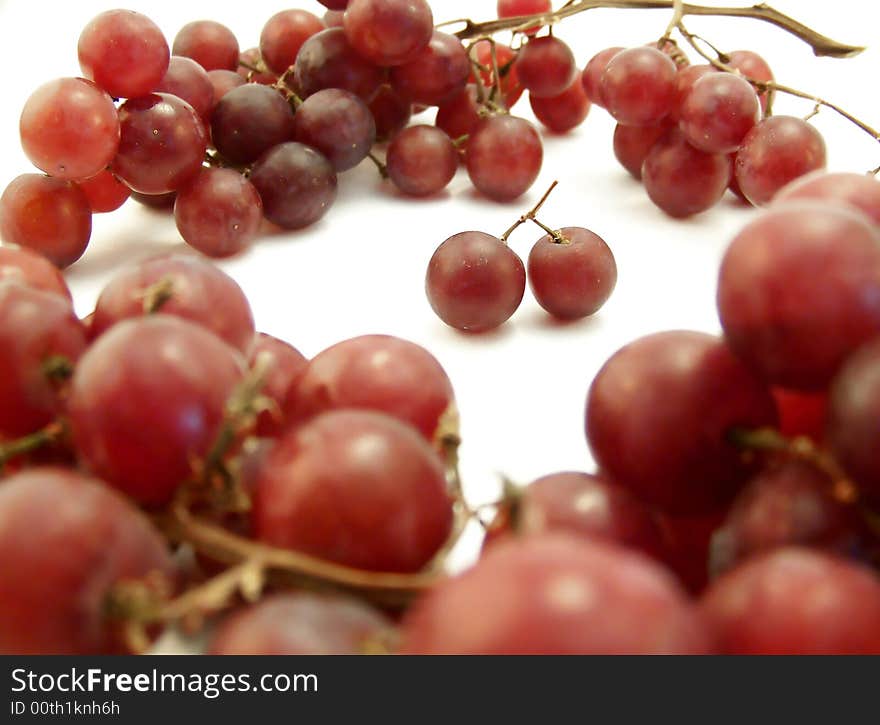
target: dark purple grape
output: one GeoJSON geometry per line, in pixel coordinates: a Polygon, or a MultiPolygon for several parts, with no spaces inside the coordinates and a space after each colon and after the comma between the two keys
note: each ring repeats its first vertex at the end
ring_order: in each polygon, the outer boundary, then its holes
{"type": "Polygon", "coordinates": [[[310,95],[297,109],[294,119],[294,137],[296,141],[315,148],[327,158],[337,172],[345,171],[357,165],[369,154],[376,137],[375,121],[367,105],[357,96],[347,91],[338,89],[325,89],[310,95]]]}
{"type": "Polygon", "coordinates": [[[368,102],[386,78],[383,70],[360,56],[349,43],[342,28],[329,28],[311,37],[302,45],[294,66],[294,77],[295,85],[301,95],[306,97],[322,89],[335,88],[350,91],[368,102]]]}
{"type": "Polygon", "coordinates": [[[279,91],[253,82],[228,91],[216,105],[211,115],[211,132],[214,145],[219,153],[227,160],[236,165],[244,165],[252,163],[264,153],[276,146],[293,139],[294,131],[294,112],[279,91]]]}

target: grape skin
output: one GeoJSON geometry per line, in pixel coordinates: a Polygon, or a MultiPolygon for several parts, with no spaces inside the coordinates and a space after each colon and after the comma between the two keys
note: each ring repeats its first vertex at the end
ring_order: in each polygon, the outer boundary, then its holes
{"type": "Polygon", "coordinates": [[[192,21],[182,27],[175,37],[172,47],[173,55],[189,57],[203,67],[205,71],[220,69],[233,70],[238,69],[239,47],[237,39],[230,29],[220,23],[210,20],[192,21]]]}
{"type": "Polygon", "coordinates": [[[454,177],[459,165],[459,153],[452,141],[444,131],[434,126],[416,125],[405,129],[398,134],[389,145],[386,158],[386,167],[389,177],[396,187],[407,194],[415,196],[425,196],[442,191],[454,177]]]}
{"type": "Polygon", "coordinates": [[[506,115],[487,117],[480,121],[471,132],[466,151],[466,164],[469,177],[476,188],[490,199],[503,202],[512,201],[526,192],[532,185],[540,172],[543,161],[543,146],[539,135],[534,126],[524,119],[506,115]]]}
{"type": "Polygon", "coordinates": [[[369,154],[376,137],[376,127],[374,119],[367,105],[355,94],[339,89],[325,89],[312,94],[299,106],[293,119],[294,139],[317,150],[327,158],[338,173],[356,167],[369,154]]]}
{"type": "Polygon", "coordinates": [[[24,248],[4,246],[0,248],[0,283],[9,281],[14,282],[48,292],[56,293],[68,300],[72,300],[72,295],[60,271],[43,256],[24,248]]]}
{"type": "Polygon", "coordinates": [[[344,15],[343,26],[348,40],[358,53],[376,65],[386,67],[399,65],[408,62],[428,44],[433,32],[433,14],[426,0],[351,0],[344,15]]]}

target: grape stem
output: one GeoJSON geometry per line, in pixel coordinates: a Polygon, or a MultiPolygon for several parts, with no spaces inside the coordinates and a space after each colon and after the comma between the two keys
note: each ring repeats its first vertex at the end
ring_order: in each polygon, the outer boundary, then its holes
{"type": "Polygon", "coordinates": [[[386,164],[377,157],[373,151],[369,151],[368,157],[375,165],[382,179],[388,179],[389,175],[386,164]]]}
{"type": "Polygon", "coordinates": [[[558,181],[554,181],[534,207],[528,212],[524,214],[509,228],[504,233],[500,238],[506,244],[511,234],[523,224],[529,221],[533,221],[550,234],[557,243],[564,243],[566,240],[556,231],[550,229],[535,219],[536,215],[558,184],[558,181]]]}
{"type": "Polygon", "coordinates": [[[815,55],[841,58],[852,57],[864,51],[864,47],[844,44],[827,37],[792,18],[763,3],[745,7],[715,7],[676,2],[678,0],[573,0],[554,12],[506,18],[484,22],[475,22],[467,18],[447,23],[463,22],[465,27],[454,34],[463,40],[508,30],[521,31],[534,26],[551,25],[565,18],[593,9],[672,9],[683,18],[690,16],[742,17],[770,23],[797,37],[811,47],[815,55]],[[676,8],[680,3],[680,11],[676,8]]]}
{"type": "Polygon", "coordinates": [[[61,440],[66,435],[66,428],[63,423],[56,421],[35,432],[14,440],[0,444],[0,472],[11,461],[19,457],[38,450],[61,440]]]}
{"type": "Polygon", "coordinates": [[[777,92],[811,101],[816,104],[816,108],[825,107],[835,112],[858,127],[869,135],[876,141],[880,142],[880,132],[844,109],[838,105],[814,95],[774,81],[765,81],[753,79],[743,75],[727,63],[727,57],[712,46],[708,44],[716,55],[712,56],[703,49],[698,41],[706,42],[705,40],[689,32],[680,21],[677,29],[688,43],[703,58],[720,70],[739,74],[759,91],[777,92]]]}

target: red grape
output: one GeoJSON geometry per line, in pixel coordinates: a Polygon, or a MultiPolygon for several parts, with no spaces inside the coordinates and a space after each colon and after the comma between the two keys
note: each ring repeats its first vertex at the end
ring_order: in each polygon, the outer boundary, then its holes
{"type": "Polygon", "coordinates": [[[737,150],[747,134],[760,119],[760,105],[754,90],[748,82],[730,73],[709,73],[698,79],[683,100],[680,110],[680,126],[688,142],[700,150],[711,153],[729,154],[737,150]]]}
{"type": "Polygon", "coordinates": [[[160,194],[176,190],[194,176],[202,166],[208,142],[207,132],[199,116],[189,104],[173,95],[157,93],[126,101],[119,110],[121,125],[121,138],[119,150],[112,167],[113,173],[135,191],[147,194],[160,194]]]}
{"type": "Polygon", "coordinates": [[[404,620],[401,651],[406,654],[636,654],[709,653],[711,640],[700,616],[667,572],[640,554],[595,541],[581,541],[572,537],[546,535],[514,540],[492,547],[473,568],[436,586],[417,603],[404,620]]]}
{"type": "Polygon", "coordinates": [[[705,153],[691,146],[678,129],[672,128],[652,146],[648,152],[642,167],[642,180],[649,197],[660,208],[672,217],[683,218],[705,211],[713,206],[721,199],[728,187],[730,176],[730,162],[725,155],[705,153]]]}
{"type": "Polygon", "coordinates": [[[448,377],[438,361],[425,349],[409,341],[387,335],[367,335],[343,341],[321,352],[310,362],[289,392],[285,406],[289,421],[301,423],[327,411],[346,408],[371,410],[387,414],[412,425],[429,441],[433,441],[444,416],[454,405],[454,394],[448,377]]]}
{"type": "Polygon", "coordinates": [[[785,546],[796,545],[820,548],[843,555],[857,548],[859,526],[855,510],[832,497],[832,480],[809,462],[787,461],[772,465],[756,477],[736,498],[723,525],[713,536],[710,565],[713,574],[721,573],[758,554],[785,546]]]}
{"type": "Polygon", "coordinates": [[[779,430],[785,436],[789,437],[808,436],[816,442],[824,441],[828,404],[828,395],[826,391],[814,392],[793,391],[783,388],[775,387],[773,392],[780,418],[779,430]]]}
{"type": "Polygon", "coordinates": [[[577,68],[573,53],[567,44],[554,36],[544,36],[530,39],[520,50],[515,63],[515,67],[521,84],[533,97],[549,97],[558,96],[571,86],[577,77],[577,68]]]}
{"type": "Polygon", "coordinates": [[[528,260],[528,280],[533,293],[541,306],[552,315],[561,319],[579,319],[593,314],[601,308],[613,292],[617,279],[617,269],[614,257],[604,240],[591,231],[580,227],[566,227],[558,231],[563,241],[558,243],[549,233],[537,241],[531,250],[528,260]]]}
{"type": "Polygon", "coordinates": [[[761,121],[746,135],[737,154],[735,170],[738,185],[749,202],[757,206],[768,204],[779,190],[795,179],[817,169],[824,168],[826,161],[826,146],[821,134],[809,123],[799,118],[790,116],[774,116],[761,121]]]}
{"type": "Polygon", "coordinates": [[[208,120],[214,105],[214,88],[206,72],[195,60],[182,56],[172,56],[166,73],[156,90],[160,92],[172,94],[182,99],[191,105],[201,119],[208,120]]]}
{"type": "Polygon", "coordinates": [[[282,431],[287,421],[285,407],[287,398],[293,386],[305,370],[309,361],[295,348],[289,344],[265,333],[258,333],[250,353],[249,362],[252,367],[260,363],[268,366],[261,394],[271,401],[272,408],[261,412],[258,417],[256,431],[259,436],[274,436],[282,431]]]}
{"type": "Polygon", "coordinates": [[[426,0],[350,0],[342,22],[348,41],[360,55],[379,66],[396,66],[410,61],[429,43],[433,32],[433,17],[431,9],[426,0]]]}
{"type": "MultiPolygon", "coordinates": [[[[748,80],[763,82],[772,82],[775,78],[767,62],[760,55],[748,50],[738,50],[727,54],[727,65],[737,70],[748,80]]],[[[772,97],[772,91],[765,90],[758,92],[762,111],[766,112],[769,102],[772,97]]]]}
{"type": "Polygon", "coordinates": [[[226,257],[239,253],[257,236],[262,220],[262,203],[256,188],[238,172],[232,169],[214,168],[203,168],[191,182],[180,190],[176,198],[174,209],[176,225],[184,240],[202,253],[212,257],[226,257]]]}
{"type": "Polygon", "coordinates": [[[192,21],[182,27],[175,37],[172,48],[172,54],[193,59],[207,71],[218,69],[234,70],[238,69],[239,47],[237,39],[230,29],[220,23],[209,20],[192,21]]]}
{"type": "Polygon", "coordinates": [[[721,510],[712,513],[693,516],[672,515],[661,513],[655,515],[663,536],[663,560],[689,593],[698,594],[705,590],[709,580],[709,564],[711,540],[715,532],[723,522],[725,512],[721,510]]]}
{"type": "Polygon", "coordinates": [[[67,267],[81,257],[89,243],[92,225],[92,215],[88,197],[75,183],[36,174],[24,174],[15,178],[7,187],[0,198],[0,238],[7,243],[28,248],[43,255],[58,267],[67,267]]]}
{"type": "Polygon", "coordinates": [[[574,82],[562,93],[556,96],[540,98],[531,93],[529,99],[532,110],[539,121],[555,133],[564,133],[580,125],[587,117],[590,107],[590,102],[585,93],[579,79],[575,78],[574,82]]]}
{"type": "Polygon", "coordinates": [[[774,201],[781,202],[798,199],[819,199],[843,205],[859,211],[870,217],[874,224],[880,225],[880,181],[874,176],[856,173],[830,173],[820,170],[799,178],[782,188],[774,197],[774,201]]]}
{"type": "Polygon", "coordinates": [[[717,73],[718,71],[714,66],[707,64],[700,65],[689,65],[679,69],[676,73],[674,91],[674,99],[668,119],[670,121],[679,122],[681,115],[681,110],[684,100],[690,93],[697,81],[707,74],[717,73]]]}
{"type": "Polygon", "coordinates": [[[399,92],[408,97],[415,103],[427,105],[440,105],[465,86],[471,70],[471,65],[466,52],[460,40],[454,36],[434,31],[428,45],[421,49],[406,63],[393,67],[390,72],[391,85],[399,92]]]}
{"type": "Polygon", "coordinates": [[[297,9],[279,11],[267,21],[261,32],[260,39],[260,54],[269,70],[280,75],[293,65],[300,49],[307,39],[325,29],[324,23],[316,16],[308,11],[297,9]]]}
{"type": "Polygon", "coordinates": [[[648,335],[622,348],[607,361],[591,385],[586,406],[587,438],[598,465],[612,480],[665,511],[682,514],[708,512],[727,503],[748,472],[736,447],[727,439],[730,431],[739,427],[753,428],[776,423],[775,405],[768,389],[734,356],[721,339],[703,333],[674,331],[648,335]]]}
{"type": "Polygon", "coordinates": [[[110,483],[144,505],[162,505],[169,501],[180,484],[192,476],[194,463],[208,452],[221,430],[226,402],[241,379],[244,364],[236,351],[206,329],[175,316],[156,315],[146,318],[122,321],[99,337],[80,360],[72,380],[68,405],[69,420],[75,448],[83,464],[110,483]]]}
{"type": "Polygon", "coordinates": [[[374,118],[376,129],[376,141],[381,142],[390,140],[399,132],[408,125],[412,114],[412,106],[409,100],[395,91],[387,82],[381,86],[369,103],[369,109],[374,118]]]}
{"type": "Polygon", "coordinates": [[[294,139],[294,114],[289,104],[277,90],[260,84],[249,83],[227,91],[214,108],[211,118],[211,137],[218,152],[226,159],[235,165],[246,165],[255,162],[261,155],[280,144],[294,139]]]}
{"type": "MultiPolygon", "coordinates": [[[[538,14],[548,14],[552,12],[551,0],[498,0],[497,5],[497,13],[499,18],[517,17],[538,14]]],[[[521,31],[528,35],[533,35],[541,29],[541,26],[533,26],[521,31]]]]}
{"type": "Polygon", "coordinates": [[[74,364],[86,348],[85,330],[72,308],[70,300],[55,292],[45,291],[13,281],[3,281],[0,285],[0,347],[4,354],[0,357],[0,436],[14,438],[26,435],[48,424],[63,410],[60,385],[46,367],[59,359],[69,364],[74,364]]]}
{"type": "Polygon", "coordinates": [[[302,46],[294,64],[294,83],[301,96],[306,97],[320,90],[328,88],[336,88],[349,91],[359,96],[366,101],[370,100],[385,80],[385,71],[360,56],[349,43],[342,28],[330,28],[310,37],[302,46]]]}
{"type": "Polygon", "coordinates": [[[348,170],[360,163],[370,152],[376,136],[375,121],[366,104],[357,96],[342,89],[325,89],[310,95],[298,108],[293,120],[294,137],[296,141],[314,148],[327,158],[337,172],[348,170]]]}
{"type": "Polygon", "coordinates": [[[109,171],[105,169],[89,179],[76,182],[86,196],[93,213],[107,213],[117,209],[131,196],[131,190],[109,171]]]}
{"type": "Polygon", "coordinates": [[[480,106],[477,101],[476,85],[470,84],[439,106],[435,120],[435,125],[444,131],[452,139],[459,139],[470,134],[478,125],[481,120],[480,106]]]}
{"type": "Polygon", "coordinates": [[[533,125],[524,119],[507,115],[485,117],[471,132],[466,149],[466,163],[469,176],[476,189],[493,200],[505,202],[514,200],[526,192],[538,177],[543,161],[543,146],[539,135],[533,125]]]}
{"type": "Polygon", "coordinates": [[[795,389],[820,390],[827,386],[840,366],[855,349],[880,333],[880,238],[864,216],[843,208],[810,201],[781,205],[750,222],[731,243],[721,264],[717,298],[719,314],[725,335],[734,351],[771,383],[795,389]],[[821,280],[822,294],[816,294],[817,280],[821,280]]]}
{"type": "Polygon", "coordinates": [[[212,655],[357,655],[370,653],[372,648],[383,643],[393,629],[392,623],[382,614],[360,601],[337,596],[325,596],[309,592],[292,592],[273,595],[232,615],[223,621],[211,641],[209,650],[212,655]]]}
{"type": "Polygon", "coordinates": [[[326,413],[304,426],[290,430],[269,454],[256,489],[253,515],[257,539],[276,546],[296,550],[351,567],[387,572],[416,572],[423,568],[439,550],[451,532],[452,506],[447,494],[443,467],[435,451],[414,429],[388,416],[362,411],[336,411],[326,413]]]}
{"type": "Polygon", "coordinates": [[[4,566],[0,568],[0,651],[4,654],[118,654],[127,650],[117,626],[107,616],[107,597],[115,585],[161,575],[167,584],[174,581],[174,564],[163,538],[142,513],[100,481],[60,468],[36,468],[5,479],[0,487],[0,546],[4,553],[4,566]]]}
{"type": "Polygon", "coordinates": [[[418,125],[404,129],[396,136],[388,147],[386,166],[389,177],[398,189],[409,195],[422,196],[433,194],[443,190],[455,176],[459,162],[459,153],[449,136],[442,130],[434,126],[418,125]]]}
{"type": "Polygon", "coordinates": [[[609,47],[594,55],[587,64],[581,75],[581,82],[588,99],[594,104],[605,109],[606,104],[602,94],[601,79],[610,60],[625,48],[619,47],[609,47]]]}
{"type": "Polygon", "coordinates": [[[331,10],[344,11],[347,7],[349,0],[318,0],[320,3],[331,10]]]}
{"type": "Polygon", "coordinates": [[[72,297],[63,276],[57,268],[43,256],[24,248],[1,246],[0,251],[0,283],[10,281],[48,292],[54,292],[71,301],[72,297]]]}
{"type": "Polygon", "coordinates": [[[325,157],[311,147],[295,142],[289,142],[274,147],[264,154],[253,166],[249,180],[256,188],[262,200],[265,218],[283,228],[296,229],[310,225],[323,217],[337,196],[337,178],[332,165],[325,157]]]}
{"type": "Polygon", "coordinates": [[[182,318],[208,329],[231,346],[246,354],[250,351],[255,335],[254,322],[249,303],[242,290],[234,280],[216,266],[199,258],[180,255],[163,255],[131,265],[115,274],[102,291],[96,304],[92,326],[95,335],[99,335],[123,320],[157,312],[182,318]]]}
{"type": "Polygon", "coordinates": [[[609,60],[601,77],[599,93],[607,109],[618,122],[627,125],[655,125],[664,119],[672,110],[675,99],[675,83],[677,68],[674,62],[661,51],[653,47],[643,46],[622,51],[609,60]]]}
{"type": "MultiPolygon", "coordinates": [[[[505,108],[511,109],[522,95],[524,89],[518,77],[515,60],[518,54],[508,46],[500,43],[485,40],[478,40],[472,48],[471,53],[478,64],[483,67],[479,71],[480,81],[490,92],[496,88],[495,71],[497,65],[501,98],[492,99],[502,101],[505,108]],[[493,60],[493,47],[494,49],[494,63],[493,60]]],[[[471,80],[476,82],[476,78],[472,71],[471,80]]]]}
{"type": "Polygon", "coordinates": [[[873,495],[880,493],[880,414],[880,346],[876,339],[851,356],[835,379],[831,388],[827,429],[828,442],[838,461],[861,488],[873,495]]]}
{"type": "Polygon", "coordinates": [[[701,600],[701,609],[714,630],[722,651],[731,654],[880,654],[880,585],[873,573],[856,565],[823,553],[793,547],[775,551],[747,562],[715,582],[701,600]]]}
{"type": "Polygon", "coordinates": [[[22,146],[30,161],[40,169],[59,179],[72,180],[92,177],[107,166],[112,160],[119,146],[120,126],[116,109],[109,95],[93,83],[81,78],[61,78],[42,85],[27,99],[20,118],[20,131],[22,146]]]}
{"type": "Polygon", "coordinates": [[[98,15],[83,29],[78,42],[79,63],[85,77],[93,81],[112,96],[119,98],[133,98],[145,95],[155,90],[167,70],[170,55],[167,43],[159,27],[147,17],[133,10],[108,10],[98,15]]]}
{"type": "Polygon", "coordinates": [[[664,122],[655,126],[627,126],[620,124],[616,125],[613,137],[613,150],[616,158],[623,167],[635,178],[639,180],[642,178],[642,169],[645,159],[653,146],[668,132],[670,126],[664,122]]]}
{"type": "Polygon", "coordinates": [[[445,323],[459,330],[481,332],[493,329],[507,321],[520,305],[525,291],[526,275],[522,260],[501,239],[482,232],[470,231],[454,235],[440,245],[430,260],[426,278],[426,292],[432,308],[445,323]]]}
{"type": "Polygon", "coordinates": [[[561,472],[539,478],[520,491],[515,501],[501,507],[487,532],[487,544],[511,536],[535,535],[550,532],[565,532],[589,539],[601,540],[640,550],[653,557],[658,557],[662,549],[660,531],[649,509],[626,490],[597,476],[576,472],[561,472]]]}

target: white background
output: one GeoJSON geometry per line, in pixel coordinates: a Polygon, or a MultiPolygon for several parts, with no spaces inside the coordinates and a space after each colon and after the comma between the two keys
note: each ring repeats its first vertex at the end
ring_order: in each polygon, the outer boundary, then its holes
{"type": "MultiPolygon", "coordinates": [[[[669,219],[653,207],[640,187],[616,164],[611,149],[612,121],[601,109],[593,109],[584,126],[564,137],[545,136],[545,162],[539,181],[523,199],[503,206],[475,196],[463,171],[441,197],[423,201],[401,198],[380,181],[369,162],[341,177],[339,199],[324,220],[306,231],[263,239],[241,257],[221,263],[250,297],[259,329],[291,341],[309,356],[343,338],[368,333],[392,333],[423,344],[439,358],[454,382],[463,422],[462,469],[468,496],[476,504],[496,497],[500,473],[521,482],[560,469],[590,470],[592,464],[583,433],[583,410],[587,387],[602,363],[623,344],[651,331],[678,328],[718,331],[714,294],[718,262],[729,239],[757,212],[741,207],[730,196],[718,207],[688,222],[669,219]],[[567,326],[551,322],[527,292],[522,307],[498,333],[468,337],[446,327],[430,311],[423,289],[425,269],[432,252],[449,235],[472,228],[499,234],[522,212],[530,207],[555,178],[561,182],[541,216],[549,226],[587,226],[602,236],[615,251],[620,281],[611,300],[595,318],[567,326]]],[[[115,6],[105,0],[80,0],[76,3],[0,0],[0,41],[4,62],[0,117],[0,185],[31,168],[19,148],[17,124],[21,106],[35,86],[54,77],[79,74],[75,47],[81,27],[98,12],[115,6]]],[[[766,56],[781,82],[834,99],[876,127],[880,123],[879,54],[875,48],[852,60],[816,59],[806,45],[770,26],[750,20],[690,18],[687,26],[723,49],[751,48],[766,56]]],[[[88,314],[105,280],[121,265],[159,252],[184,250],[171,218],[128,202],[120,211],[95,217],[92,244],[84,257],[67,274],[80,315],[88,314]]],[[[667,11],[595,10],[563,22],[556,33],[572,45],[581,64],[606,46],[643,44],[662,35],[670,15],[667,11]]],[[[256,45],[263,22],[284,5],[257,0],[245,2],[132,0],[128,6],[151,16],[171,39],[184,22],[205,17],[222,21],[237,33],[242,49],[256,45]]],[[[879,39],[876,4],[859,0],[815,1],[779,0],[775,6],[836,39],[863,45],[879,39]]],[[[880,147],[865,134],[825,110],[813,121],[827,137],[831,169],[865,171],[880,164],[880,147]]],[[[435,22],[468,16],[478,20],[494,17],[495,0],[433,0],[435,22]]],[[[541,232],[525,226],[512,237],[511,244],[524,258],[541,232]]],[[[812,104],[781,98],[776,112],[807,115],[812,104]]],[[[325,9],[312,0],[299,0],[297,4],[319,14],[325,9]]],[[[471,556],[477,539],[469,539],[458,556],[471,556]]],[[[514,111],[532,118],[525,97],[514,111]]]]}

